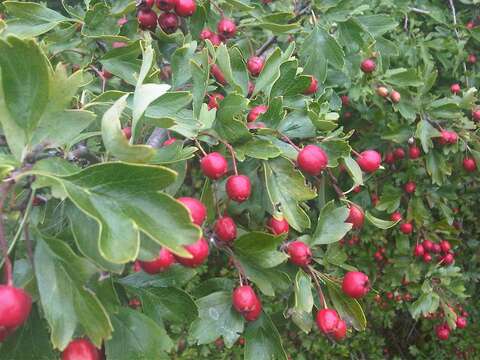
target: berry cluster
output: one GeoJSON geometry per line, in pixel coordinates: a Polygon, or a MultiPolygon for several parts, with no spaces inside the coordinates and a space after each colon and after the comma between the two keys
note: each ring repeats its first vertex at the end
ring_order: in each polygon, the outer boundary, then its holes
{"type": "Polygon", "coordinates": [[[428,239],[424,239],[422,243],[416,244],[413,249],[413,254],[415,257],[422,258],[424,263],[430,263],[432,260],[432,254],[436,255],[439,259],[441,264],[445,266],[451,265],[454,261],[454,254],[450,242],[446,240],[443,240],[438,243],[435,243],[428,239]]]}
{"type": "Polygon", "coordinates": [[[179,25],[180,21],[178,17],[190,17],[196,12],[196,0],[145,0],[140,4],[137,16],[137,20],[141,28],[145,30],[155,31],[157,24],[165,33],[170,34],[176,31],[179,25]],[[158,16],[154,10],[154,5],[163,12],[158,16]]]}

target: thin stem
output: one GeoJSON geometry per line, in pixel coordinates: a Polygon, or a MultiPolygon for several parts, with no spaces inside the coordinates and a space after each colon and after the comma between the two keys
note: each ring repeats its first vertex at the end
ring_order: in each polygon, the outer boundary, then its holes
{"type": "Polygon", "coordinates": [[[338,184],[338,181],[329,168],[326,171],[330,178],[332,182],[332,186],[340,199],[344,199],[345,197],[345,195],[341,189],[338,184]]]}
{"type": "Polygon", "coordinates": [[[5,201],[7,198],[10,191],[14,185],[14,181],[10,181],[3,184],[0,191],[0,246],[3,254],[4,260],[4,274],[5,280],[8,286],[13,286],[12,264],[8,254],[8,243],[6,239],[5,234],[3,214],[3,209],[5,201]]]}
{"type": "Polygon", "coordinates": [[[298,151],[302,151],[301,150],[297,145],[293,143],[289,137],[279,132],[278,132],[282,138],[283,139],[287,141],[288,143],[298,151]]]}
{"type": "Polygon", "coordinates": [[[325,309],[328,309],[327,303],[326,302],[325,297],[322,290],[314,269],[310,266],[309,266],[306,268],[311,277],[314,281],[316,290],[320,301],[325,309]]]}
{"type": "Polygon", "coordinates": [[[238,175],[237,163],[236,162],[235,153],[233,147],[228,143],[220,139],[220,140],[227,148],[231,154],[233,166],[234,167],[234,171],[235,175],[238,175]]]}
{"type": "MultiPolygon", "coordinates": [[[[452,12],[453,19],[454,31],[458,41],[460,41],[460,36],[457,27],[457,22],[456,11],[455,6],[453,0],[449,0],[449,4],[452,12]]],[[[464,60],[463,64],[463,68],[465,76],[465,82],[467,87],[469,86],[468,84],[468,80],[466,64],[464,60]]]]}
{"type": "Polygon", "coordinates": [[[199,141],[195,138],[194,137],[194,141],[197,146],[200,150],[202,152],[203,156],[207,156],[207,154],[201,145],[199,141]]]}

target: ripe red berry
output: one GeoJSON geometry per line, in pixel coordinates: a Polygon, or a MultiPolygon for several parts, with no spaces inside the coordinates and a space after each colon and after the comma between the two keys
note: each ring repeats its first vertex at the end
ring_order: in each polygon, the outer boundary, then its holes
{"type": "Polygon", "coordinates": [[[361,70],[365,73],[372,73],[376,68],[376,64],[374,60],[370,59],[366,59],[362,61],[361,66],[361,70]]]}
{"type": "Polygon", "coordinates": [[[384,258],[381,252],[380,251],[376,251],[374,254],[374,259],[378,262],[380,262],[384,260],[384,258]]]}
{"type": "Polygon", "coordinates": [[[423,261],[426,263],[428,263],[432,261],[432,257],[429,253],[425,252],[423,255],[423,261]]]}
{"type": "Polygon", "coordinates": [[[320,174],[327,166],[328,162],[328,157],[324,150],[317,146],[312,144],[306,146],[300,150],[297,156],[297,164],[300,169],[305,172],[311,175],[316,176],[320,174]]]}
{"type": "Polygon", "coordinates": [[[423,245],[421,244],[417,244],[414,249],[414,256],[419,257],[424,255],[425,254],[425,250],[423,245]]]}
{"type": "Polygon", "coordinates": [[[416,183],[413,181],[409,181],[404,185],[404,189],[406,193],[410,194],[415,192],[416,188],[416,183]]]}
{"type": "Polygon", "coordinates": [[[381,162],[381,156],[377,151],[373,150],[366,150],[359,154],[359,155],[356,160],[358,164],[362,170],[369,173],[372,172],[376,171],[380,166],[381,162]]]}
{"type": "Polygon", "coordinates": [[[309,86],[304,92],[305,95],[310,95],[316,93],[318,89],[318,81],[315,77],[311,76],[310,75],[311,81],[309,86]]]}
{"type": "Polygon", "coordinates": [[[206,40],[211,38],[214,33],[208,28],[204,28],[200,33],[201,34],[199,36],[201,40],[206,40]]]}
{"type": "Polygon", "coordinates": [[[419,158],[421,154],[421,149],[416,146],[411,146],[409,149],[409,158],[411,159],[415,159],[419,158]]]}
{"type": "Polygon", "coordinates": [[[216,180],[222,177],[227,173],[228,169],[228,163],[224,156],[217,152],[213,152],[208,154],[202,158],[200,163],[202,172],[206,176],[211,179],[216,180]]]}
{"type": "Polygon", "coordinates": [[[262,57],[253,56],[248,59],[247,64],[247,68],[249,72],[252,76],[257,77],[260,73],[262,70],[264,65],[264,61],[262,57]]]}
{"type": "Polygon", "coordinates": [[[214,109],[212,108],[218,109],[219,107],[219,102],[221,102],[224,98],[224,96],[222,94],[218,93],[211,93],[213,94],[208,94],[208,96],[209,100],[207,105],[209,110],[214,109]]]}
{"type": "Polygon", "coordinates": [[[401,97],[400,93],[394,90],[392,90],[392,92],[390,94],[390,98],[393,103],[399,103],[401,99],[401,97]]]}
{"type": "Polygon", "coordinates": [[[316,322],[317,326],[324,334],[328,335],[333,333],[337,327],[340,320],[340,318],[336,310],[332,309],[323,309],[318,311],[316,317],[316,322]]]}
{"type": "Polygon", "coordinates": [[[472,110],[472,116],[475,121],[480,121],[480,109],[476,109],[472,110]]]}
{"type": "Polygon", "coordinates": [[[361,229],[364,223],[364,218],[365,218],[363,210],[361,207],[355,204],[351,203],[349,207],[349,214],[346,220],[344,221],[347,223],[351,223],[353,229],[361,229]]]}
{"type": "Polygon", "coordinates": [[[106,69],[102,69],[101,74],[101,76],[105,79],[109,79],[113,77],[113,74],[107,70],[106,69]]]}
{"type": "Polygon", "coordinates": [[[439,254],[441,252],[441,248],[439,244],[435,243],[432,244],[432,248],[431,252],[436,253],[434,254],[439,254]]]}
{"type": "Polygon", "coordinates": [[[126,127],[122,129],[122,131],[124,135],[127,140],[130,140],[132,133],[131,127],[126,127]]]}
{"type": "Polygon", "coordinates": [[[463,161],[463,168],[468,172],[472,172],[476,171],[477,167],[475,159],[471,157],[465,157],[463,161]]]}
{"type": "Polygon", "coordinates": [[[157,16],[155,12],[148,8],[143,8],[138,11],[137,18],[140,28],[144,29],[145,30],[155,30],[155,29],[157,25],[157,16]]]}
{"type": "Polygon", "coordinates": [[[211,73],[219,84],[224,85],[226,84],[226,80],[224,75],[220,68],[217,64],[212,64],[211,67],[211,73]]]}
{"type": "Polygon", "coordinates": [[[152,8],[154,4],[154,0],[143,0],[143,5],[148,7],[151,8],[152,8]]]}
{"type": "Polygon", "coordinates": [[[394,294],[391,292],[387,292],[386,295],[387,299],[392,300],[394,298],[394,294]]]}
{"type": "Polygon", "coordinates": [[[457,83],[451,85],[450,90],[452,94],[456,94],[460,93],[461,89],[460,85],[457,83]]]}
{"type": "Polygon", "coordinates": [[[168,146],[174,143],[177,139],[173,137],[171,138],[166,140],[162,145],[164,147],[168,146]]]}
{"type": "Polygon", "coordinates": [[[477,62],[477,58],[476,55],[472,54],[469,54],[467,58],[467,61],[468,63],[473,65],[474,64],[477,62]]]}
{"type": "Polygon", "coordinates": [[[247,121],[250,122],[256,121],[258,117],[262,114],[263,114],[268,110],[268,106],[264,105],[259,105],[254,107],[249,111],[249,112],[247,116],[247,121]]]}
{"type": "Polygon", "coordinates": [[[255,292],[251,286],[247,285],[237,287],[233,292],[232,297],[232,303],[235,310],[242,314],[252,311],[256,307],[257,296],[255,292]]]}
{"type": "Polygon", "coordinates": [[[215,224],[214,230],[219,240],[227,242],[233,241],[237,236],[237,227],[234,221],[231,217],[227,216],[223,216],[218,219],[215,224]]]}
{"type": "Polygon", "coordinates": [[[413,225],[411,223],[407,222],[400,224],[400,231],[405,234],[411,234],[413,230],[413,225]]]}
{"type": "Polygon", "coordinates": [[[437,325],[435,329],[436,335],[439,340],[448,340],[450,334],[450,330],[447,324],[439,324],[441,325],[437,325]]]}
{"type": "Polygon", "coordinates": [[[251,191],[251,183],[249,177],[245,175],[233,175],[227,178],[226,185],[226,190],[227,194],[230,199],[240,203],[246,200],[250,197],[251,191]]]}
{"type": "Polygon", "coordinates": [[[158,24],[163,31],[168,34],[170,34],[176,31],[177,30],[179,21],[177,16],[173,13],[167,12],[161,14],[158,18],[158,24]]]}
{"type": "Polygon", "coordinates": [[[289,225],[286,219],[284,218],[280,219],[274,218],[276,217],[272,217],[267,221],[267,226],[270,232],[276,235],[284,234],[289,232],[289,225]]]}
{"type": "Polygon", "coordinates": [[[222,18],[217,25],[217,30],[219,34],[220,35],[227,39],[230,38],[234,37],[236,33],[236,26],[234,21],[228,18],[222,18]]]}
{"type": "Polygon", "coordinates": [[[336,341],[340,341],[344,339],[346,336],[347,328],[346,323],[344,320],[340,319],[338,322],[336,327],[333,332],[333,336],[336,341]]]}
{"type": "Polygon", "coordinates": [[[343,95],[339,98],[341,98],[342,106],[344,107],[348,107],[350,100],[349,102],[349,98],[348,95],[343,95]]]}
{"type": "Polygon", "coordinates": [[[402,220],[402,216],[400,212],[397,211],[397,212],[392,213],[390,217],[391,221],[397,222],[402,220]]]}
{"type": "Polygon", "coordinates": [[[468,21],[466,25],[467,29],[472,30],[474,27],[475,29],[475,23],[472,21],[468,21]]]}
{"type": "Polygon", "coordinates": [[[183,247],[192,255],[192,258],[186,258],[176,255],[175,256],[176,260],[182,265],[187,267],[194,268],[199,266],[204,263],[207,258],[209,254],[209,246],[207,242],[202,236],[198,241],[192,244],[183,247]]]}
{"type": "Polygon", "coordinates": [[[202,225],[206,218],[207,212],[205,205],[197,199],[190,197],[182,197],[177,200],[185,205],[189,211],[191,217],[193,222],[194,223],[200,226],[202,225]]]}
{"type": "Polygon", "coordinates": [[[253,309],[253,310],[250,311],[243,314],[245,320],[250,321],[254,321],[258,319],[258,318],[261,314],[262,309],[262,305],[260,299],[257,297],[255,305],[253,309]]]}
{"type": "Polygon", "coordinates": [[[388,152],[387,154],[386,152],[385,158],[385,162],[390,165],[394,164],[395,160],[395,156],[394,156],[393,152],[388,152]]]}
{"type": "Polygon", "coordinates": [[[156,3],[157,6],[160,10],[165,11],[170,11],[174,9],[176,4],[177,0],[157,0],[156,3]]]}
{"type": "Polygon", "coordinates": [[[368,276],[361,272],[355,271],[351,271],[346,273],[343,279],[342,288],[343,292],[349,297],[357,299],[361,298],[367,294],[370,289],[370,285],[368,276]]]}
{"type": "Polygon", "coordinates": [[[87,339],[77,339],[71,341],[62,353],[61,358],[63,360],[100,360],[101,356],[100,351],[87,339]]]}
{"type": "Polygon", "coordinates": [[[400,160],[405,158],[405,152],[403,148],[399,147],[400,148],[396,148],[393,153],[394,157],[396,160],[400,160]]]}
{"type": "Polygon", "coordinates": [[[458,329],[462,329],[466,327],[467,325],[467,320],[466,318],[462,316],[458,316],[456,321],[456,325],[458,329]]]}
{"type": "Polygon", "coordinates": [[[389,92],[387,88],[383,86],[379,86],[377,89],[377,94],[382,97],[386,98],[389,94],[389,92]]]}
{"type": "Polygon", "coordinates": [[[15,328],[23,324],[29,316],[31,308],[32,302],[30,295],[22,289],[7,285],[0,285],[0,327],[9,328],[15,328]]]}
{"type": "Polygon", "coordinates": [[[175,261],[173,254],[166,248],[162,248],[159,253],[158,257],[151,261],[139,261],[141,268],[146,272],[150,274],[156,274],[165,270],[169,268],[175,261]]]}
{"type": "Polygon", "coordinates": [[[444,253],[449,253],[451,249],[451,244],[446,240],[442,240],[440,243],[441,251],[444,253]]]}
{"type": "Polygon", "coordinates": [[[175,0],[176,4],[175,5],[175,11],[177,15],[183,17],[187,17],[191,16],[195,13],[196,9],[196,1],[194,0],[175,0]]]}
{"type": "Polygon", "coordinates": [[[216,33],[213,33],[209,39],[213,46],[219,46],[223,41],[221,37],[216,33]]]}
{"type": "Polygon", "coordinates": [[[287,251],[290,257],[290,261],[294,264],[298,266],[306,266],[311,263],[312,254],[309,246],[303,242],[298,240],[289,243],[287,247],[287,251]]]}
{"type": "Polygon", "coordinates": [[[447,265],[445,266],[451,265],[454,261],[454,255],[451,253],[447,253],[449,254],[446,254],[441,258],[442,264],[447,265]]]}

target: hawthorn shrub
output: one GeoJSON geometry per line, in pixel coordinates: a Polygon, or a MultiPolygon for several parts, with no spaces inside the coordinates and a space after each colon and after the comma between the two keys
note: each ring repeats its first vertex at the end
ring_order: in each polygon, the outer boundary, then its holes
{"type": "Polygon", "coordinates": [[[64,1],[38,2],[5,1],[1,4],[0,37],[0,246],[4,280],[0,288],[0,359],[79,359],[281,359],[480,358],[477,318],[479,272],[477,210],[479,205],[477,164],[480,160],[477,52],[480,44],[480,12],[477,0],[420,1],[158,0],[64,1]]]}

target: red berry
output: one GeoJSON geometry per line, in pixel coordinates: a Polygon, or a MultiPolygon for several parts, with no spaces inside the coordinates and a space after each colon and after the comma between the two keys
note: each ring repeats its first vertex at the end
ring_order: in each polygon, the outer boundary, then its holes
{"type": "Polygon", "coordinates": [[[297,240],[289,243],[287,247],[287,251],[290,257],[290,261],[294,264],[298,266],[307,266],[311,262],[312,254],[309,246],[303,242],[297,240]]]}
{"type": "Polygon", "coordinates": [[[394,294],[391,292],[387,292],[386,295],[387,299],[392,300],[394,298],[394,294]]]}
{"type": "Polygon", "coordinates": [[[458,83],[454,83],[456,84],[451,85],[450,90],[452,94],[456,94],[460,93],[461,89],[460,85],[458,83]]]}
{"type": "Polygon", "coordinates": [[[264,65],[264,61],[262,57],[253,56],[248,59],[247,64],[247,68],[249,72],[252,76],[257,77],[260,73],[262,70],[264,65]]]}
{"type": "Polygon", "coordinates": [[[424,255],[425,254],[425,250],[423,245],[421,244],[417,244],[414,249],[414,256],[419,257],[424,255]]]}
{"type": "Polygon", "coordinates": [[[468,21],[466,25],[467,29],[472,30],[474,27],[475,29],[475,23],[472,21],[468,21]]]}
{"type": "Polygon", "coordinates": [[[409,293],[405,293],[403,297],[404,301],[409,302],[412,300],[412,295],[409,293]]]}
{"type": "Polygon", "coordinates": [[[260,299],[257,297],[255,306],[254,306],[253,310],[250,311],[243,314],[245,320],[250,321],[254,321],[258,319],[258,318],[261,314],[262,309],[262,305],[260,299]]]}
{"type": "Polygon", "coordinates": [[[355,204],[351,203],[349,207],[349,214],[346,220],[344,221],[347,223],[351,223],[353,229],[361,229],[364,223],[364,214],[363,209],[359,206],[355,204]]]}
{"type": "Polygon", "coordinates": [[[222,42],[223,41],[221,37],[216,33],[213,33],[209,39],[214,46],[219,46],[222,42]]]}
{"type": "Polygon", "coordinates": [[[394,157],[396,160],[400,160],[405,158],[405,152],[403,148],[396,148],[393,153],[394,157]]]}
{"type": "Polygon", "coordinates": [[[409,149],[409,158],[411,159],[415,159],[419,158],[421,154],[421,149],[416,146],[411,146],[409,149]]]}
{"type": "Polygon", "coordinates": [[[340,320],[338,313],[333,309],[323,309],[318,311],[316,317],[316,322],[317,326],[323,333],[328,335],[333,333],[337,327],[340,320]]]}
{"type": "Polygon", "coordinates": [[[300,169],[305,172],[311,175],[316,176],[320,174],[327,166],[328,162],[328,157],[324,150],[319,147],[315,145],[308,145],[299,151],[297,158],[297,164],[300,169]]]}
{"type": "Polygon", "coordinates": [[[158,18],[158,24],[163,31],[168,34],[170,34],[176,31],[178,27],[178,22],[179,24],[178,17],[174,13],[166,12],[161,14],[158,18]]]}
{"type": "Polygon", "coordinates": [[[127,140],[130,140],[132,133],[131,127],[126,127],[122,129],[122,131],[124,135],[127,140]]]}
{"type": "Polygon", "coordinates": [[[237,287],[233,292],[232,297],[232,303],[235,310],[242,314],[254,310],[257,300],[257,296],[255,292],[251,286],[247,285],[237,287]]]}
{"type": "Polygon", "coordinates": [[[376,64],[374,60],[370,59],[365,59],[361,64],[361,70],[365,73],[372,73],[376,68],[376,64]]]}
{"type": "Polygon", "coordinates": [[[160,10],[165,11],[170,11],[174,9],[176,4],[177,0],[157,0],[156,3],[157,6],[160,10]]]}
{"type": "Polygon", "coordinates": [[[393,152],[388,152],[387,154],[386,152],[385,158],[385,162],[390,165],[394,163],[395,161],[395,157],[393,152]]]}
{"type": "Polygon", "coordinates": [[[206,176],[211,179],[216,180],[222,177],[227,173],[228,169],[228,163],[224,156],[217,152],[213,152],[208,154],[202,158],[200,163],[202,172],[206,176]]]}
{"type": "Polygon", "coordinates": [[[428,239],[424,239],[422,243],[423,247],[424,247],[425,251],[430,252],[433,250],[433,244],[434,246],[433,242],[428,239]]]}
{"type": "Polygon", "coordinates": [[[379,86],[377,89],[377,94],[382,97],[386,98],[389,94],[389,92],[387,88],[383,86],[379,86]]]}
{"type": "Polygon", "coordinates": [[[247,123],[247,128],[252,130],[257,129],[266,128],[266,125],[262,122],[250,122],[252,123],[247,123]]]}
{"type": "Polygon", "coordinates": [[[411,234],[413,230],[413,225],[411,223],[407,222],[400,224],[400,231],[405,234],[411,234]]]}
{"type": "Polygon", "coordinates": [[[366,150],[359,154],[359,155],[356,160],[358,164],[362,170],[369,173],[372,172],[376,171],[380,166],[381,162],[381,154],[374,150],[366,150]]]}
{"type": "Polygon", "coordinates": [[[113,74],[107,70],[106,69],[102,69],[101,76],[105,79],[109,79],[113,77],[113,74]]]}
{"type": "Polygon", "coordinates": [[[224,85],[226,84],[226,80],[224,75],[223,73],[217,64],[212,64],[211,67],[211,73],[219,84],[224,85]]]}
{"type": "Polygon", "coordinates": [[[347,95],[343,95],[339,98],[341,98],[342,106],[344,107],[348,107],[350,100],[349,102],[349,97],[347,95]]]}
{"type": "Polygon", "coordinates": [[[121,27],[122,26],[126,24],[127,22],[128,24],[128,19],[125,17],[123,17],[117,20],[117,25],[121,27]]]}
{"type": "Polygon", "coordinates": [[[139,25],[142,29],[155,30],[155,29],[157,25],[157,16],[155,12],[148,8],[143,8],[138,11],[137,18],[139,25]]]}
{"type": "Polygon", "coordinates": [[[162,248],[159,253],[158,257],[151,261],[139,261],[141,268],[146,272],[150,274],[156,274],[165,270],[169,268],[175,261],[173,254],[166,248],[162,248]]]}
{"type": "Polygon", "coordinates": [[[143,0],[143,4],[148,7],[151,8],[152,8],[154,4],[154,0],[143,0]]]}
{"type": "Polygon", "coordinates": [[[112,42],[112,48],[122,48],[127,46],[127,43],[123,42],[112,42]]]}
{"type": "Polygon", "coordinates": [[[318,89],[318,81],[315,77],[311,76],[310,75],[311,81],[309,86],[304,92],[305,95],[310,95],[316,93],[318,89]]]}
{"type": "Polygon", "coordinates": [[[209,94],[208,96],[209,100],[207,105],[209,110],[214,109],[212,108],[218,109],[219,107],[219,102],[223,100],[224,98],[224,96],[222,94],[218,93],[212,93],[211,95],[209,94]]]}
{"type": "Polygon", "coordinates": [[[432,257],[429,253],[425,252],[423,255],[423,261],[426,263],[428,263],[432,261],[432,257]]]}
{"type": "Polygon", "coordinates": [[[406,193],[410,194],[415,192],[416,188],[416,183],[413,181],[409,181],[404,185],[404,189],[406,193]]]}
{"type": "Polygon", "coordinates": [[[390,98],[393,103],[399,103],[401,99],[401,97],[400,93],[394,90],[390,93],[390,98]]]}
{"type": "Polygon", "coordinates": [[[209,28],[205,28],[201,31],[200,35],[200,39],[203,40],[205,40],[210,39],[213,35],[214,34],[209,28]]]}
{"type": "Polygon", "coordinates": [[[458,329],[462,329],[466,327],[467,325],[467,319],[465,317],[459,316],[458,316],[456,321],[456,325],[458,329]]]}
{"type": "Polygon", "coordinates": [[[89,340],[85,339],[77,339],[70,342],[63,352],[61,356],[62,360],[100,360],[101,358],[100,352],[89,340]]]}
{"type": "Polygon", "coordinates": [[[140,300],[136,298],[131,298],[133,299],[130,299],[128,304],[130,308],[135,309],[139,308],[141,306],[141,302],[140,300]]]}
{"type": "Polygon", "coordinates": [[[166,140],[162,145],[164,147],[168,146],[174,143],[177,139],[173,137],[171,138],[166,140]]]}
{"type": "Polygon", "coordinates": [[[340,341],[344,339],[346,336],[347,328],[346,323],[344,320],[340,319],[338,322],[336,327],[333,332],[333,336],[336,341],[340,341]]]}
{"type": "Polygon", "coordinates": [[[32,302],[30,295],[22,289],[7,285],[0,285],[0,327],[9,328],[15,328],[23,324],[29,316],[31,308],[32,302]]]}
{"type": "Polygon", "coordinates": [[[361,272],[355,271],[351,271],[346,273],[343,279],[342,288],[343,292],[349,297],[357,299],[361,298],[367,294],[370,289],[370,285],[368,276],[361,272]]]}
{"type": "Polygon", "coordinates": [[[264,105],[260,105],[253,107],[249,112],[247,117],[247,121],[250,122],[256,121],[258,117],[262,114],[263,114],[268,110],[268,106],[264,105]]]}
{"type": "Polygon", "coordinates": [[[432,248],[432,250],[431,251],[436,254],[439,254],[441,252],[441,248],[439,244],[435,243],[433,243],[432,248]]]}
{"type": "Polygon", "coordinates": [[[454,255],[452,253],[448,253],[443,256],[442,259],[441,258],[443,264],[449,266],[447,265],[451,265],[454,261],[454,255]]]}
{"type": "Polygon", "coordinates": [[[390,217],[391,221],[397,222],[402,220],[402,216],[400,212],[396,212],[392,213],[390,217]]]}
{"type": "Polygon", "coordinates": [[[477,62],[477,58],[476,55],[472,54],[469,54],[467,58],[467,61],[468,63],[473,65],[474,64],[477,62]]]}
{"type": "Polygon", "coordinates": [[[227,216],[223,216],[216,221],[214,230],[219,240],[227,242],[233,241],[237,236],[237,227],[234,221],[231,217],[227,216]]]}
{"type": "Polygon", "coordinates": [[[284,218],[280,219],[274,218],[276,217],[272,217],[267,221],[267,226],[271,233],[278,235],[286,233],[290,232],[289,231],[289,225],[286,219],[284,218]]]}
{"type": "Polygon", "coordinates": [[[450,334],[450,330],[447,324],[439,324],[435,329],[436,335],[439,340],[448,340],[450,334]]]}
{"type": "Polygon", "coordinates": [[[383,260],[384,258],[381,252],[378,251],[374,253],[374,259],[378,262],[384,261],[383,260]]]}
{"type": "Polygon", "coordinates": [[[480,109],[476,109],[472,110],[472,116],[475,121],[480,121],[480,109]]]}
{"type": "Polygon", "coordinates": [[[371,202],[373,206],[377,206],[378,202],[379,202],[379,198],[377,194],[376,193],[372,193],[371,196],[371,202]]]}
{"type": "Polygon", "coordinates": [[[249,79],[248,84],[248,94],[247,94],[249,98],[252,95],[255,88],[255,84],[251,81],[249,79]]]}
{"type": "Polygon", "coordinates": [[[209,254],[209,246],[207,242],[202,236],[198,241],[192,244],[183,247],[192,255],[192,258],[184,258],[180,256],[175,256],[176,260],[181,264],[187,267],[194,268],[199,266],[204,263],[207,258],[209,254]]]}
{"type": "Polygon", "coordinates": [[[193,222],[194,223],[200,226],[202,225],[206,218],[207,212],[205,205],[197,199],[190,197],[182,197],[177,200],[185,205],[189,211],[191,217],[193,222]]]}
{"type": "Polygon", "coordinates": [[[472,172],[476,171],[477,167],[475,159],[471,157],[465,157],[463,161],[463,168],[468,172],[472,172]]]}
{"type": "Polygon", "coordinates": [[[233,175],[227,178],[226,185],[226,191],[229,198],[237,202],[242,202],[246,200],[250,197],[251,191],[251,183],[249,177],[245,175],[233,175]]]}
{"type": "Polygon", "coordinates": [[[234,37],[236,33],[236,26],[234,21],[228,18],[222,18],[217,25],[217,30],[219,34],[220,35],[227,39],[230,38],[234,37]]]}
{"type": "Polygon", "coordinates": [[[177,15],[183,17],[187,17],[191,16],[195,13],[196,9],[196,4],[195,0],[175,0],[175,11],[177,15]]]}

